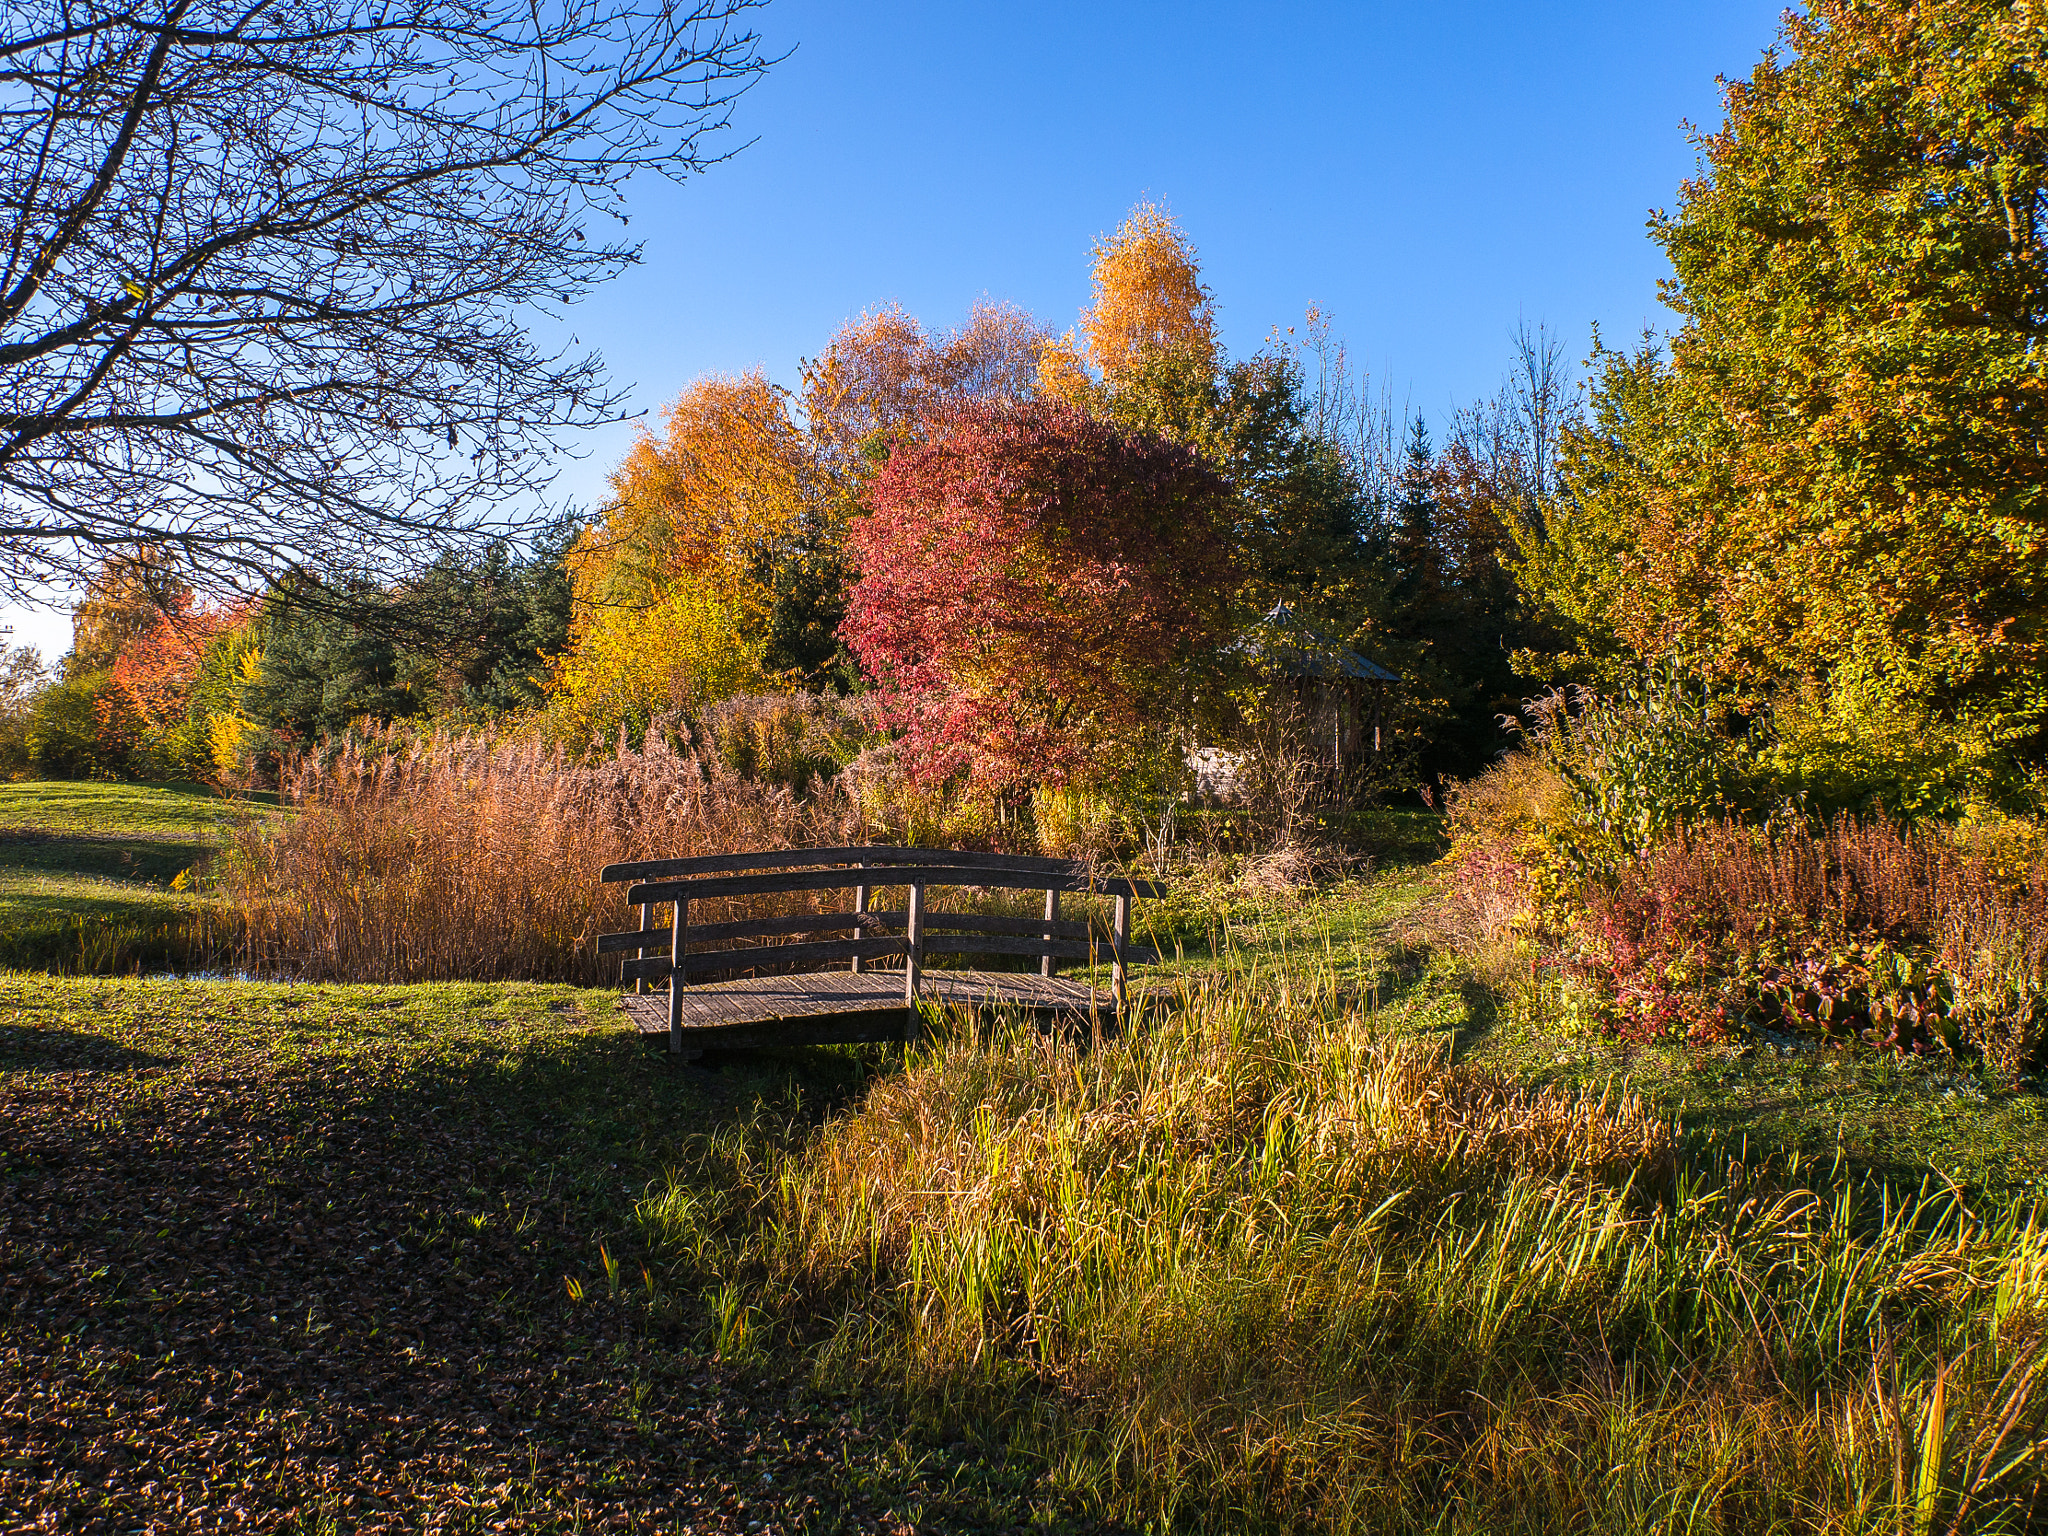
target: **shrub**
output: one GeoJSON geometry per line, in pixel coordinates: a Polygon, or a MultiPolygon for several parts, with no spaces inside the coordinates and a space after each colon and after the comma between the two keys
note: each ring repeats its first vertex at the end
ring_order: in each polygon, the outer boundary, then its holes
{"type": "Polygon", "coordinates": [[[1754,800],[1757,786],[1744,746],[1717,728],[1713,703],[1705,691],[1674,668],[1653,669],[1609,694],[1555,690],[1524,707],[1529,748],[1563,784],[1569,816],[1551,823],[1546,832],[1559,855],[1580,874],[1591,874],[1644,851],[1676,826],[1725,814],[1754,800]]]}
{"type": "Polygon", "coordinates": [[[1567,784],[1554,768],[1530,751],[1508,753],[1498,764],[1447,794],[1445,809],[1452,847],[1441,862],[1444,916],[1450,920],[1449,936],[1469,950],[1498,949],[1532,928],[1566,872],[1552,850],[1551,834],[1569,815],[1567,784]]]}
{"type": "Polygon", "coordinates": [[[37,693],[29,712],[23,741],[30,764],[38,776],[56,779],[119,777],[128,769],[132,747],[140,733],[140,725],[108,673],[101,670],[59,682],[37,693]]]}
{"type": "Polygon", "coordinates": [[[2048,992],[2048,859],[2037,850],[2022,864],[2009,849],[1990,856],[1946,830],[1843,816],[1819,831],[1797,822],[1759,828],[1728,822],[1684,829],[1584,889],[1584,913],[1560,948],[1559,964],[1594,983],[1611,1004],[1613,1026],[1626,1035],[1714,1034],[1756,1025],[1895,1049],[1971,1049],[1997,1073],[2014,1076],[2035,1060],[2044,1035],[2036,1006],[2048,992]]]}
{"type": "Polygon", "coordinates": [[[1884,813],[1910,820],[1955,820],[1974,807],[2018,805],[2026,799],[2026,785],[2011,748],[1993,724],[1941,713],[1901,698],[1895,690],[1844,677],[1824,690],[1814,686],[1788,691],[1772,702],[1760,763],[1778,793],[1824,815],[1844,811],[1884,813]]]}

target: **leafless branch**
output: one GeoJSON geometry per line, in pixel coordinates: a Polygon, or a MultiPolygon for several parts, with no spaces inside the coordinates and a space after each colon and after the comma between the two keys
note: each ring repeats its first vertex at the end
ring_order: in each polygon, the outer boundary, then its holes
{"type": "Polygon", "coordinates": [[[127,10],[105,0],[18,0],[0,21],[0,595],[79,578],[109,552],[147,546],[176,553],[202,584],[248,584],[300,566],[402,564],[491,527],[505,506],[545,485],[562,432],[615,417],[619,403],[594,356],[542,350],[526,322],[559,311],[638,256],[626,237],[625,183],[636,170],[679,178],[717,161],[736,98],[769,63],[746,20],[762,0],[172,0],[127,10]]]}

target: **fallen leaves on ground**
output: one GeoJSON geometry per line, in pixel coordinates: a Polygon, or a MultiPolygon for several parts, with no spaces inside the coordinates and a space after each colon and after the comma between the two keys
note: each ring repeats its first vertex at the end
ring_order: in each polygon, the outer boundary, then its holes
{"type": "Polygon", "coordinates": [[[681,1102],[668,1064],[533,989],[475,989],[477,1012],[451,1053],[431,1021],[463,1000],[378,989],[390,1011],[369,1028],[344,1007],[349,990],[84,982],[0,977],[0,1525],[9,1531],[883,1531],[990,1526],[989,1469],[913,1449],[853,1404],[704,1360],[691,1299],[665,1298],[624,1217],[652,1174],[681,1102]],[[505,990],[520,992],[505,1046],[492,1050],[490,1007],[506,1012],[505,990]]]}

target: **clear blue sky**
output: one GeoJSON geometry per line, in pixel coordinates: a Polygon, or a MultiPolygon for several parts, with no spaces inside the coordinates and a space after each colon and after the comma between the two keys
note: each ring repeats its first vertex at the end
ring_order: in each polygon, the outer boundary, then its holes
{"type": "MultiPolygon", "coordinates": [[[[1745,75],[1775,36],[1782,0],[1337,3],[979,3],[975,0],[776,0],[755,15],[771,50],[794,49],[738,106],[735,158],[680,187],[637,183],[632,233],[645,240],[645,262],[576,311],[573,330],[602,351],[640,409],[660,405],[697,374],[763,365],[784,383],[845,319],[892,299],[935,326],[953,324],[980,294],[1018,302],[1064,329],[1087,299],[1089,248],[1143,195],[1168,205],[1197,246],[1232,350],[1246,352],[1315,303],[1330,314],[1358,362],[1432,420],[1498,384],[1517,317],[1551,324],[1579,356],[1594,321],[1614,340],[1668,320],[1655,291],[1665,266],[1643,227],[1696,165],[1681,123],[1718,124],[1717,74],[1745,75]]],[[[630,429],[594,433],[559,482],[564,495],[593,502],[630,429]]],[[[61,617],[0,613],[53,658],[69,644],[61,617]]]]}

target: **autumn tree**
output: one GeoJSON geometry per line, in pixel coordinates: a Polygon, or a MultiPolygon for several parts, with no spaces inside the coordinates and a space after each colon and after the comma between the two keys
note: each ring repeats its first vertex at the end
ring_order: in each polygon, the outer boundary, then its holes
{"type": "Polygon", "coordinates": [[[191,605],[179,612],[159,614],[152,625],[128,641],[110,670],[111,678],[144,728],[154,732],[170,731],[187,722],[190,691],[206,648],[214,637],[243,620],[245,612],[191,605]]]}
{"type": "Polygon", "coordinates": [[[1727,89],[1725,124],[1699,141],[1705,170],[1651,226],[1675,269],[1666,294],[1683,322],[1668,346],[1602,354],[1592,414],[1566,441],[1566,494],[1529,562],[1530,587],[1582,633],[1586,648],[1615,644],[1640,657],[1674,657],[1755,701],[1791,686],[1917,702],[2017,747],[2048,718],[2048,499],[2041,446],[2048,403],[2047,91],[2041,66],[2048,30],[2038,7],[2001,0],[1818,0],[1785,22],[1781,49],[1727,89]]]}
{"type": "Polygon", "coordinates": [[[145,546],[138,550],[113,552],[92,571],[72,612],[73,646],[62,664],[66,678],[77,678],[111,669],[127,643],[155,627],[163,615],[189,611],[194,597],[174,562],[161,552],[145,546]]]}
{"type": "Polygon", "coordinates": [[[1214,297],[1203,280],[1195,245],[1166,210],[1146,201],[1094,249],[1092,297],[1077,332],[1041,351],[1041,386],[1055,398],[1192,447],[1223,475],[1232,492],[1228,525],[1244,580],[1234,596],[1239,622],[1249,622],[1283,600],[1351,633],[1372,603],[1364,550],[1368,510],[1355,469],[1335,436],[1317,430],[1299,356],[1282,344],[1236,361],[1225,356],[1217,336],[1214,297]]]}
{"type": "Polygon", "coordinates": [[[801,371],[801,388],[792,396],[759,372],[697,380],[663,414],[659,431],[643,431],[611,479],[613,499],[571,553],[575,601],[573,641],[555,671],[556,712],[569,736],[601,733],[745,688],[853,686],[853,670],[839,633],[853,576],[846,549],[847,526],[862,506],[871,479],[896,445],[937,431],[964,403],[980,400],[1022,401],[1035,393],[1044,329],[1015,307],[983,300],[955,329],[935,332],[892,305],[849,321],[801,371]]]}
{"type": "Polygon", "coordinates": [[[1024,400],[1037,393],[1040,356],[1052,338],[1046,326],[1016,306],[985,299],[973,304],[965,321],[953,330],[934,333],[897,305],[884,306],[848,322],[803,369],[801,404],[810,434],[821,452],[839,468],[878,458],[892,435],[918,432],[923,424],[942,423],[958,405],[975,400],[1024,400]]]}
{"type": "Polygon", "coordinates": [[[1229,487],[1198,454],[1184,446],[1056,402],[973,401],[957,410],[939,433],[896,450],[874,479],[870,512],[853,524],[851,546],[860,572],[845,627],[854,652],[894,706],[914,770],[927,779],[965,773],[975,789],[994,798],[1082,780],[1111,766],[1118,750],[1184,708],[1190,665],[1227,635],[1228,600],[1239,576],[1227,530],[1229,487]]]}
{"type": "Polygon", "coordinates": [[[1203,281],[1194,245],[1168,211],[1147,200],[1136,206],[1114,233],[1096,244],[1092,261],[1093,295],[1080,327],[1087,359],[1107,379],[1116,382],[1168,355],[1196,368],[1213,367],[1218,351],[1213,296],[1203,281]]]}

